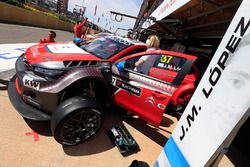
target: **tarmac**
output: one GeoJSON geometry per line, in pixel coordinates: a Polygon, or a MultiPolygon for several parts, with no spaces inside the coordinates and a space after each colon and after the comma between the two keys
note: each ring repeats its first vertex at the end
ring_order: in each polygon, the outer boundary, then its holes
{"type": "Polygon", "coordinates": [[[94,167],[122,167],[129,166],[133,160],[142,160],[147,162],[152,166],[157,157],[160,153],[164,145],[171,134],[177,122],[177,118],[167,115],[166,115],[165,120],[161,127],[156,128],[138,118],[139,117],[124,116],[124,112],[119,112],[118,109],[106,111],[103,126],[99,132],[94,137],[79,145],[75,146],[63,146],[57,143],[51,134],[50,127],[50,122],[43,122],[27,120],[20,116],[10,103],[5,85],[9,81],[1,80],[0,103],[0,132],[1,136],[0,145],[0,166],[23,167],[45,166],[62,167],[62,166],[69,167],[79,166],[94,167]],[[122,122],[126,127],[135,139],[139,145],[139,150],[126,157],[122,155],[107,134],[107,129],[122,122]]]}
{"type": "MultiPolygon", "coordinates": [[[[9,100],[7,90],[7,86],[10,78],[16,73],[13,69],[5,73],[1,73],[0,78],[0,132],[1,136],[0,143],[0,167],[73,167],[77,166],[92,167],[127,167],[131,164],[133,160],[138,160],[147,162],[152,167],[154,163],[178,122],[178,117],[165,114],[160,127],[155,127],[145,122],[136,116],[127,116],[121,109],[117,108],[105,111],[104,123],[100,131],[90,139],[83,143],[76,146],[63,146],[56,142],[51,134],[49,121],[42,122],[40,121],[33,121],[25,119],[14,109],[9,100]],[[122,155],[107,134],[107,129],[121,123],[123,123],[139,145],[139,149],[127,156],[122,155]]],[[[218,166],[225,167],[235,166],[225,155],[220,162],[218,166]]]]}

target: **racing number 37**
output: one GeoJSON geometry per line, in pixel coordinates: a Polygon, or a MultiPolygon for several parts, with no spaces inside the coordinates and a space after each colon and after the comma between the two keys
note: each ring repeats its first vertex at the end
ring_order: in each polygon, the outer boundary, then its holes
{"type": "Polygon", "coordinates": [[[172,61],[173,56],[167,55],[162,55],[161,60],[162,63],[168,63],[166,64],[170,63],[171,59],[172,61]]]}

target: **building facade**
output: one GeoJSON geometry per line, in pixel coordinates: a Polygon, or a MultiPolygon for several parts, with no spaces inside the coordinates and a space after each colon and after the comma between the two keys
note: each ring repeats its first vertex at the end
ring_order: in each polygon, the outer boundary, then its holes
{"type": "Polygon", "coordinates": [[[57,3],[57,12],[60,13],[67,13],[68,5],[68,0],[58,0],[57,3]]]}

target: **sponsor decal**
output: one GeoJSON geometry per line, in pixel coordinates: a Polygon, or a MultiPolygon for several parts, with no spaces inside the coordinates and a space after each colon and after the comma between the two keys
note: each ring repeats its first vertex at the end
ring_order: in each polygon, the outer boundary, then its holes
{"type": "Polygon", "coordinates": [[[169,64],[161,63],[159,62],[157,65],[157,67],[164,68],[162,69],[167,69],[175,71],[179,71],[182,69],[179,67],[177,67],[173,65],[169,64]]]}
{"type": "Polygon", "coordinates": [[[171,55],[162,55],[158,63],[157,62],[157,66],[158,68],[162,68],[164,69],[176,71],[176,72],[181,71],[181,66],[184,65],[180,62],[182,62],[182,59],[177,57],[175,57],[171,55]]]}
{"type": "Polygon", "coordinates": [[[47,48],[49,52],[54,53],[62,53],[60,54],[67,53],[73,53],[71,54],[75,53],[78,54],[76,53],[83,54],[87,54],[89,53],[85,51],[80,48],[74,44],[73,43],[71,44],[52,44],[46,45],[47,48]]]}
{"type": "Polygon", "coordinates": [[[40,53],[38,49],[42,47],[42,46],[37,45],[33,47],[31,47],[31,52],[33,56],[38,56],[40,53]]]}
{"type": "Polygon", "coordinates": [[[148,103],[149,103],[153,106],[155,106],[155,101],[153,97],[151,96],[148,97],[144,99],[146,100],[143,102],[148,103]]]}
{"type": "Polygon", "coordinates": [[[166,106],[160,103],[158,103],[157,106],[159,109],[165,110],[166,106]]]}
{"type": "Polygon", "coordinates": [[[38,90],[39,90],[40,86],[40,83],[36,81],[32,81],[34,80],[30,77],[26,76],[23,77],[23,82],[24,86],[38,90]]]}
{"type": "Polygon", "coordinates": [[[144,86],[148,85],[158,89],[163,93],[168,95],[171,96],[172,96],[176,89],[176,87],[170,85],[165,83],[150,79],[145,77],[130,73],[130,79],[143,84],[143,86],[144,86]]]}
{"type": "Polygon", "coordinates": [[[23,100],[30,104],[39,108],[41,108],[40,103],[38,102],[34,99],[29,96],[25,95],[23,95],[23,100]]]}
{"type": "MultiPolygon", "coordinates": [[[[154,107],[156,103],[153,97],[151,96],[148,97],[144,99],[146,100],[143,102],[148,103],[149,103],[154,107]]],[[[159,109],[164,110],[165,110],[165,108],[166,106],[160,103],[158,103],[157,106],[159,109]]]]}
{"type": "Polygon", "coordinates": [[[141,94],[141,89],[130,84],[118,79],[113,77],[112,80],[112,85],[116,86],[117,87],[125,90],[131,93],[137,95],[135,96],[140,96],[141,94]]]}

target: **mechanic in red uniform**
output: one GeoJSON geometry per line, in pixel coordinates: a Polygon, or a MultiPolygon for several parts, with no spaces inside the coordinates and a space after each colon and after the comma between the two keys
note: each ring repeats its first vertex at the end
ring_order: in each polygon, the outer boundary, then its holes
{"type": "Polygon", "coordinates": [[[54,31],[49,31],[48,37],[43,39],[40,39],[40,43],[54,42],[55,42],[56,34],[54,31]]]}
{"type": "Polygon", "coordinates": [[[77,21],[74,27],[74,31],[75,33],[74,37],[77,38],[81,38],[82,33],[82,29],[86,23],[88,19],[87,17],[86,19],[85,19],[81,22],[82,21],[77,21]]]}

